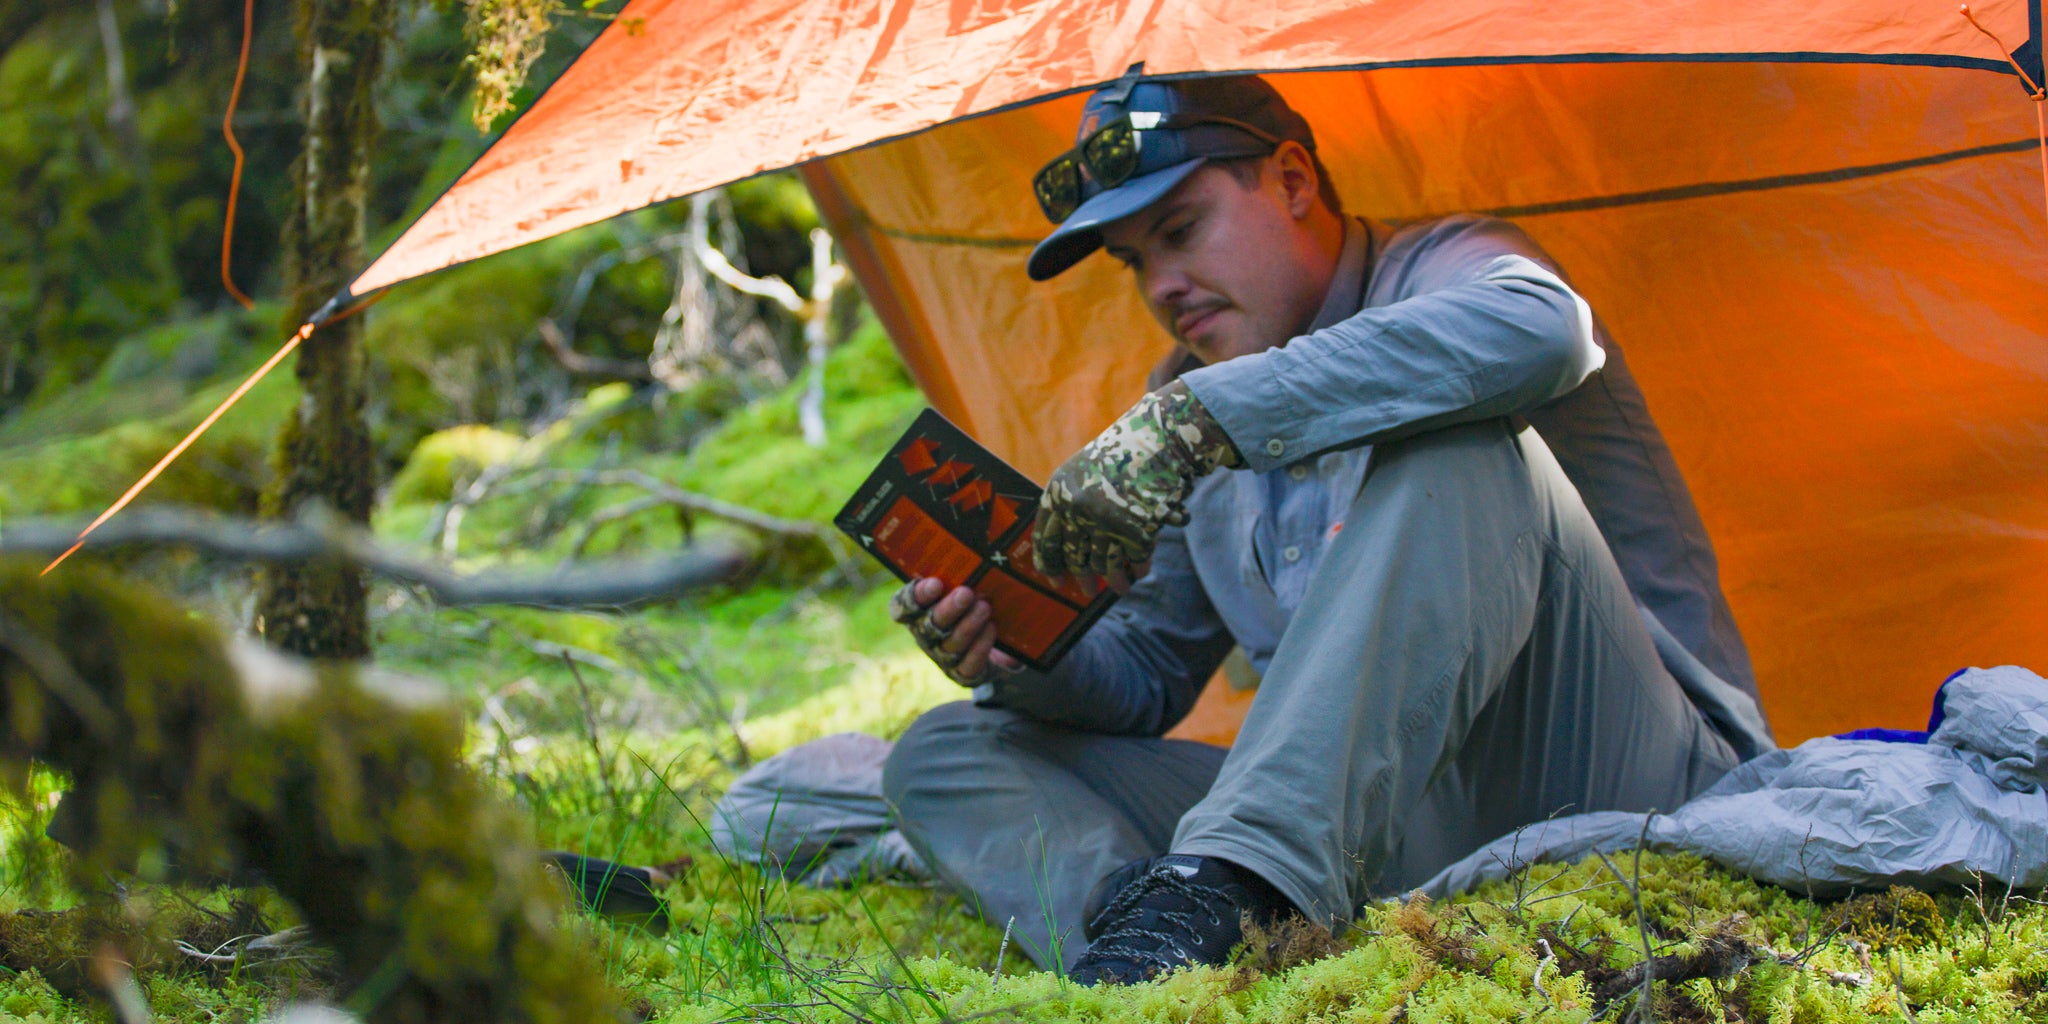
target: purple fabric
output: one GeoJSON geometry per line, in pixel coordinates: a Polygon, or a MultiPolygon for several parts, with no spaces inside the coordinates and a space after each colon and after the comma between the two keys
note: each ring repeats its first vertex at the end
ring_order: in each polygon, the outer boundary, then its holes
{"type": "Polygon", "coordinates": [[[1835,739],[1850,740],[1864,740],[1897,743],[1926,744],[1934,732],[1938,730],[1946,716],[1945,699],[1949,684],[1969,670],[1965,668],[1957,670],[1944,679],[1938,688],[1933,701],[1927,730],[1922,731],[1875,727],[1858,729],[1835,735],[1835,739]]]}

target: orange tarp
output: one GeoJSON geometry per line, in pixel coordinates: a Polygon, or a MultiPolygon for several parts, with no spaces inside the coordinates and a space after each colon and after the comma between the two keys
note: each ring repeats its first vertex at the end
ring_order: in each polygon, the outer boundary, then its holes
{"type": "MultiPolygon", "coordinates": [[[[1943,2],[1880,0],[1684,4],[1310,1],[1101,3],[952,0],[948,3],[638,0],[479,162],[354,284],[356,293],[758,171],[797,162],[907,362],[938,408],[1038,477],[1126,407],[1167,342],[1110,262],[1096,257],[1047,285],[1027,282],[1027,246],[1048,229],[1029,195],[1030,172],[1069,143],[1083,89],[1142,59],[1152,74],[1264,70],[1310,120],[1349,209],[1392,221],[1473,209],[1513,217],[1556,256],[1623,347],[1697,497],[1780,739],[1924,720],[1932,687],[1961,665],[2048,662],[2048,248],[2032,110],[2000,52],[1943,2]]],[[[1975,11],[2010,46],[2040,36],[2024,1],[1975,11]]]]}
{"type": "MultiPolygon", "coordinates": [[[[1141,59],[1151,73],[1295,69],[1406,63],[1599,59],[1758,59],[1758,55],[1817,61],[1892,60],[2000,70],[2003,57],[1941,0],[1766,0],[1653,5],[1635,0],[1380,0],[927,0],[633,0],[569,70],[352,287],[357,294],[704,188],[1113,79],[1141,59]]],[[[2016,45],[2030,36],[2026,0],[1986,0],[1976,6],[1978,19],[2016,45]]]]}
{"type": "MultiPolygon", "coordinates": [[[[1559,259],[1623,348],[1695,494],[1721,557],[1724,586],[1752,651],[1769,713],[1784,740],[1866,725],[1924,722],[1932,687],[1957,666],[2048,659],[2048,357],[2048,253],[2030,111],[2009,77],[1926,68],[1618,63],[1614,65],[1400,69],[1273,76],[1273,81],[1310,119],[1349,208],[1393,220],[1468,209],[1507,211],[1559,259]],[[1939,158],[1938,162],[1886,172],[1886,163],[1939,158]]],[[[937,404],[1001,453],[1041,476],[1127,406],[1167,342],[1112,261],[1098,256],[1045,286],[1024,278],[1025,240],[1046,229],[1026,187],[1037,158],[1062,148],[1081,103],[1075,96],[835,158],[807,172],[897,336],[937,404]]]]}

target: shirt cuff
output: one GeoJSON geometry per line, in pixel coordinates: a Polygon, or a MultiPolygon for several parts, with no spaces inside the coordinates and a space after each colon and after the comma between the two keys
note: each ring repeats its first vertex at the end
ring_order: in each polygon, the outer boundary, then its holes
{"type": "Polygon", "coordinates": [[[1222,428],[1244,460],[1247,468],[1257,473],[1284,467],[1309,454],[1302,432],[1305,418],[1290,411],[1294,404],[1271,370],[1267,353],[1258,353],[1195,369],[1180,378],[1222,428]]]}

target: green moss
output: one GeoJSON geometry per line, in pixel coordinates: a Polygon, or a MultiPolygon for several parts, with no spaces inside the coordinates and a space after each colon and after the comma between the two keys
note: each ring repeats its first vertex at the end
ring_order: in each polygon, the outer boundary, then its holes
{"type": "Polygon", "coordinates": [[[519,451],[523,438],[482,425],[463,425],[430,434],[415,446],[404,467],[392,481],[388,500],[395,503],[444,501],[450,498],[457,483],[472,479],[482,470],[505,461],[519,451]]]}
{"type": "Polygon", "coordinates": [[[1903,886],[1893,886],[1883,893],[1861,895],[1839,905],[1832,916],[1846,935],[1880,946],[1896,945],[1917,946],[1939,939],[1945,930],[1945,923],[1934,898],[1923,892],[1903,886]]]}
{"type": "Polygon", "coordinates": [[[78,681],[59,687],[13,654],[17,640],[0,656],[1,762],[20,775],[31,758],[70,771],[80,809],[72,877],[90,887],[112,869],[177,861],[188,872],[259,871],[334,951],[344,983],[371,1018],[380,1021],[603,1021],[616,1013],[573,934],[553,926],[558,894],[542,876],[527,829],[486,791],[461,760],[463,723],[433,691],[357,677],[341,666],[318,670],[230,659],[217,633],[161,598],[81,564],[46,579],[21,562],[0,563],[0,613],[70,666],[78,681]]]}
{"type": "MultiPolygon", "coordinates": [[[[45,515],[95,513],[109,504],[217,406],[279,342],[255,313],[205,317],[128,337],[90,380],[0,421],[0,515],[45,515]]],[[[290,387],[274,379],[252,390],[144,494],[144,502],[179,502],[253,514],[267,477],[270,434],[293,400],[290,387]]]]}
{"type": "Polygon", "coordinates": [[[803,442],[795,413],[800,384],[749,406],[728,418],[673,467],[670,475],[682,487],[746,502],[780,517],[827,521],[924,404],[879,324],[869,319],[851,339],[833,352],[826,366],[828,445],[815,449],[803,442]]]}

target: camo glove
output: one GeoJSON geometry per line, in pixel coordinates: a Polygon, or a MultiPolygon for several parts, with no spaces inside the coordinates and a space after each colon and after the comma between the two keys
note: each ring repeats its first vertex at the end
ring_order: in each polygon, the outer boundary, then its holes
{"type": "Polygon", "coordinates": [[[1179,380],[1149,394],[1053,473],[1040,505],[1034,527],[1034,560],[1047,575],[1126,575],[1149,560],[1161,527],[1186,523],[1185,502],[1198,479],[1220,467],[1237,469],[1245,462],[1219,424],[1179,380]]]}

